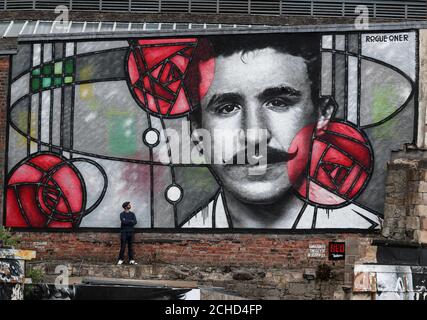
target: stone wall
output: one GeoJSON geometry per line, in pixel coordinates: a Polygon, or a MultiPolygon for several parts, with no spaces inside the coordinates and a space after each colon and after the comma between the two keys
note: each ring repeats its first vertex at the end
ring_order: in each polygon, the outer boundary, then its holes
{"type": "Polygon", "coordinates": [[[418,137],[417,146],[420,148],[425,148],[427,140],[426,137],[427,133],[426,130],[427,118],[427,114],[425,108],[427,101],[427,30],[419,30],[419,43],[420,47],[419,64],[419,104],[420,106],[418,115],[419,119],[418,137]]]}
{"type": "Polygon", "coordinates": [[[214,287],[243,298],[252,299],[325,299],[342,298],[345,294],[342,288],[342,275],[339,269],[335,269],[334,278],[329,281],[304,280],[302,270],[291,270],[279,268],[271,268],[267,269],[251,267],[235,267],[201,266],[178,264],[163,264],[153,263],[134,266],[119,266],[108,264],[71,263],[67,261],[54,261],[44,262],[40,261],[30,264],[31,268],[43,270],[47,275],[46,280],[52,284],[56,276],[54,267],[67,265],[70,277],[99,277],[131,279],[197,281],[197,286],[206,287],[214,287]]]}
{"type": "Polygon", "coordinates": [[[427,162],[423,159],[405,159],[399,158],[393,160],[388,166],[388,174],[386,184],[385,214],[382,235],[387,239],[398,241],[403,241],[421,243],[427,243],[427,162]]]}
{"type": "Polygon", "coordinates": [[[263,235],[227,234],[167,234],[149,233],[136,235],[135,248],[139,266],[115,266],[119,244],[118,233],[33,233],[23,232],[18,234],[21,247],[37,249],[38,261],[31,266],[44,270],[47,275],[53,275],[57,265],[67,265],[70,276],[79,277],[92,276],[140,279],[186,280],[197,281],[199,285],[220,287],[246,298],[279,299],[345,299],[346,289],[351,288],[353,281],[353,264],[358,263],[375,263],[376,259],[375,247],[370,246],[373,238],[359,234],[329,235],[324,234],[312,235],[263,235]],[[329,241],[345,241],[347,255],[344,261],[329,261],[327,255],[320,258],[309,258],[309,244],[325,244],[327,250],[329,241]],[[322,282],[319,278],[307,280],[303,274],[314,274],[323,263],[331,267],[331,278],[322,282]]]}

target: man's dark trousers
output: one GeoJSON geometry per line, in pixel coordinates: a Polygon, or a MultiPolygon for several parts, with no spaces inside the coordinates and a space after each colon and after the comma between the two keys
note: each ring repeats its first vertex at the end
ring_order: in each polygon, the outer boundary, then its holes
{"type": "Polygon", "coordinates": [[[126,245],[127,243],[128,248],[128,252],[129,260],[134,260],[133,249],[133,242],[134,232],[132,231],[125,231],[121,232],[121,246],[119,256],[119,260],[124,260],[126,245]]]}

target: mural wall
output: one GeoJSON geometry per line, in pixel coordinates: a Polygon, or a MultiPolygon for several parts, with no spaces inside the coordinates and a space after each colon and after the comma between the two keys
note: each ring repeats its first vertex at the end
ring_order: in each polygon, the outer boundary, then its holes
{"type": "Polygon", "coordinates": [[[12,59],[8,116],[8,134],[6,194],[4,224],[9,227],[34,229],[75,228],[117,228],[120,224],[119,215],[123,201],[130,201],[138,221],[137,228],[195,229],[268,230],[376,230],[381,227],[385,185],[386,164],[391,152],[415,140],[417,116],[417,31],[400,32],[320,34],[316,33],[280,34],[217,35],[198,37],[145,38],[75,41],[20,42],[18,53],[12,59]]]}

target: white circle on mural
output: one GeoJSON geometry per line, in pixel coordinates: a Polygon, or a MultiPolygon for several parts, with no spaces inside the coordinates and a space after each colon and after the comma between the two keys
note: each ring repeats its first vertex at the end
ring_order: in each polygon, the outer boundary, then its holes
{"type": "Polygon", "coordinates": [[[166,192],[166,196],[168,201],[172,202],[176,202],[180,200],[182,196],[182,189],[175,185],[171,185],[167,188],[166,192]]]}
{"type": "Polygon", "coordinates": [[[155,130],[151,129],[147,131],[146,131],[144,136],[144,140],[146,143],[147,144],[151,146],[156,145],[159,141],[159,133],[155,130]]]}

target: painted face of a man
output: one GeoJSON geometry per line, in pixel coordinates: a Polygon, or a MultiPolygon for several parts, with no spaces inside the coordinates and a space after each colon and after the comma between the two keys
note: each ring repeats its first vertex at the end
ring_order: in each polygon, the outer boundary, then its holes
{"type": "Polygon", "coordinates": [[[212,140],[211,147],[215,146],[219,139],[226,139],[223,153],[210,150],[213,163],[212,168],[221,180],[225,188],[241,201],[252,203],[273,203],[291,189],[286,163],[294,156],[288,153],[289,146],[299,130],[316,119],[315,112],[311,97],[311,85],[305,60],[301,57],[279,52],[270,48],[266,48],[243,53],[238,52],[226,57],[222,56],[216,57],[214,79],[207,93],[201,101],[202,122],[201,127],[209,131],[212,140]],[[249,145],[255,145],[266,143],[266,156],[266,167],[243,164],[223,164],[224,154],[232,154],[236,152],[244,152],[249,145]],[[263,131],[264,135],[253,135],[257,131],[263,131]]]}

